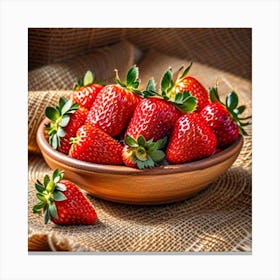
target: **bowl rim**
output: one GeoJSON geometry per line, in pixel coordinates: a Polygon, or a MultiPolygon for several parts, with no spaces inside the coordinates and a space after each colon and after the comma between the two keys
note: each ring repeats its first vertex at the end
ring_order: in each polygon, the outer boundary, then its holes
{"type": "Polygon", "coordinates": [[[68,166],[70,168],[76,168],[88,173],[88,172],[101,173],[107,173],[119,175],[162,175],[178,173],[195,171],[205,169],[222,162],[233,156],[234,154],[239,153],[243,145],[243,136],[239,135],[236,141],[228,147],[220,152],[209,157],[203,159],[182,164],[175,164],[165,165],[157,167],[150,169],[144,169],[142,170],[121,165],[109,165],[92,163],[79,160],[68,156],[52,148],[45,137],[44,127],[50,121],[46,118],[41,121],[41,122],[37,130],[36,136],[36,140],[39,147],[44,157],[44,153],[49,157],[64,165],[68,166]]]}

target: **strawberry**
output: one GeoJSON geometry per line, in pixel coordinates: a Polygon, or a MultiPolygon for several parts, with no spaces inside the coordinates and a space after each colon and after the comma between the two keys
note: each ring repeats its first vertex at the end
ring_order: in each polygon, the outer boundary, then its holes
{"type": "Polygon", "coordinates": [[[90,162],[102,164],[119,165],[123,164],[122,157],[122,147],[118,141],[114,139],[106,133],[99,128],[89,124],[85,124],[79,128],[77,132],[76,137],[71,139],[70,141],[72,144],[71,148],[69,152],[69,156],[80,160],[90,162]]]}
{"type": "Polygon", "coordinates": [[[249,122],[245,123],[241,120],[251,119],[251,116],[242,119],[239,115],[243,113],[246,107],[244,106],[238,106],[238,95],[233,91],[227,95],[226,99],[226,103],[222,103],[219,97],[217,87],[215,88],[210,88],[210,98],[212,102],[204,108],[201,112],[201,116],[204,118],[208,125],[213,131],[216,134],[219,148],[225,148],[235,141],[240,134],[244,135],[248,135],[243,127],[249,125],[249,122]]]}
{"type": "Polygon", "coordinates": [[[159,162],[163,160],[165,155],[164,152],[159,150],[159,149],[163,148],[168,136],[169,136],[175,123],[182,113],[178,108],[184,108],[187,112],[192,110],[195,108],[196,100],[187,93],[179,95],[181,103],[171,103],[168,98],[163,99],[161,95],[156,92],[154,81],[151,79],[142,95],[149,98],[142,99],[135,110],[126,132],[125,143],[126,145],[123,150],[123,158],[124,162],[127,166],[140,168],[153,167],[159,162]],[[177,108],[174,106],[180,106],[177,108]]]}
{"type": "Polygon", "coordinates": [[[126,131],[126,135],[128,135],[136,139],[141,135],[148,140],[153,138],[154,141],[156,141],[170,135],[172,129],[177,119],[180,117],[181,113],[174,105],[162,99],[155,97],[148,98],[142,99],[136,108],[126,131]]]}
{"type": "Polygon", "coordinates": [[[68,154],[70,147],[69,139],[76,135],[77,130],[85,121],[88,114],[88,110],[84,107],[79,108],[78,104],[66,99],[61,96],[58,106],[54,107],[47,107],[45,111],[45,115],[50,119],[50,123],[46,125],[45,130],[47,131],[50,145],[54,148],[65,154],[68,154]]]}
{"type": "Polygon", "coordinates": [[[85,108],[90,109],[96,97],[99,92],[103,87],[103,85],[101,85],[94,81],[94,75],[91,71],[87,71],[84,76],[83,79],[77,79],[77,81],[74,85],[73,87],[74,91],[71,95],[71,99],[73,103],[77,103],[80,107],[84,107],[85,108]]]}
{"type": "Polygon", "coordinates": [[[118,73],[116,69],[116,84],[107,85],[101,90],[97,96],[95,101],[89,112],[86,122],[91,124],[100,128],[111,136],[115,136],[119,134],[127,125],[134,111],[137,104],[139,103],[140,99],[141,92],[137,89],[139,85],[138,77],[139,75],[138,68],[134,66],[128,70],[126,78],[126,82],[121,82],[118,76],[118,73]]]}
{"type": "Polygon", "coordinates": [[[210,102],[207,90],[204,87],[197,79],[191,76],[188,76],[188,73],[192,65],[192,62],[185,70],[183,66],[173,75],[171,69],[167,70],[164,75],[165,81],[161,88],[164,94],[168,96],[170,100],[175,100],[177,93],[189,92],[193,96],[196,98],[197,102],[196,112],[200,112],[206,105],[210,103],[210,102]],[[183,72],[180,76],[181,70],[183,72]]]}
{"type": "Polygon", "coordinates": [[[194,112],[182,116],[178,119],[176,123],[169,142],[166,153],[166,157],[167,161],[173,164],[178,164],[192,161],[208,157],[215,152],[217,143],[217,139],[215,135],[211,129],[207,125],[204,119],[198,113],[194,112]]]}
{"type": "Polygon", "coordinates": [[[34,186],[38,192],[36,195],[40,202],[33,207],[33,213],[38,213],[43,211],[45,225],[50,220],[54,223],[60,225],[89,225],[94,223],[97,219],[97,215],[94,208],[88,200],[74,183],[68,180],[63,179],[64,173],[56,169],[53,173],[52,178],[45,174],[43,185],[38,179],[34,186]]]}

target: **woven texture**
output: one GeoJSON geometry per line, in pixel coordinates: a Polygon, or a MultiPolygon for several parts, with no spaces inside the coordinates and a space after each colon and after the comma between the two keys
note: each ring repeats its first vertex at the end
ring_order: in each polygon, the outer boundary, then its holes
{"type": "Polygon", "coordinates": [[[76,57],[73,59],[66,59],[59,63],[51,64],[41,67],[28,73],[28,87],[29,91],[50,90],[58,90],[71,89],[78,76],[82,78],[85,73],[86,69],[91,69],[95,74],[97,80],[107,83],[113,82],[115,74],[114,69],[118,69],[121,78],[123,78],[128,68],[134,63],[138,62],[141,55],[141,51],[128,42],[124,41],[108,47],[99,48],[89,54],[76,57]]]}
{"type": "MultiPolygon", "coordinates": [[[[42,179],[45,173],[51,174],[51,171],[42,158],[36,145],[35,136],[38,126],[43,117],[45,106],[54,105],[61,95],[66,96],[70,95],[70,90],[59,91],[49,88],[48,79],[59,78],[59,89],[68,89],[74,79],[67,78],[68,68],[63,68],[68,62],[64,60],[53,67],[61,74],[49,71],[46,77],[46,66],[32,70],[33,75],[29,75],[29,85],[35,84],[34,78],[42,74],[44,86],[40,89],[32,87],[29,93],[28,131],[29,148],[28,215],[29,234],[28,247],[30,251],[125,252],[210,252],[243,251],[250,252],[252,243],[251,194],[252,141],[251,136],[245,138],[244,146],[238,158],[229,170],[197,195],[181,202],[158,206],[134,206],[114,203],[95,198],[86,194],[94,206],[99,218],[98,222],[91,226],[78,226],[62,227],[51,223],[44,225],[42,216],[32,214],[32,207],[36,201],[36,192],[34,186],[36,179],[42,179]]],[[[138,63],[143,86],[152,75],[158,82],[165,69],[170,66],[175,70],[180,66],[189,62],[176,57],[163,54],[153,50],[147,52],[140,58],[141,52],[130,43],[123,42],[107,48],[102,48],[108,55],[106,61],[110,61],[110,56],[118,52],[117,48],[127,46],[127,54],[122,57],[123,61],[119,66],[125,68],[129,64],[138,63]]],[[[215,84],[218,78],[220,85],[220,94],[225,95],[232,88],[239,94],[240,104],[247,104],[247,114],[251,114],[251,83],[247,80],[221,70],[195,62],[189,74],[195,76],[207,87],[215,84]]],[[[113,69],[104,65],[99,74],[109,79],[113,69]]],[[[84,73],[88,68],[76,64],[71,69],[72,73],[84,73]]],[[[91,55],[96,55],[94,62],[99,61],[98,51],[94,50],[91,55]]]]}
{"type": "Polygon", "coordinates": [[[85,54],[91,53],[94,48],[115,43],[122,39],[130,41],[144,51],[152,48],[169,55],[175,55],[180,58],[205,63],[210,66],[229,72],[247,79],[251,79],[251,28],[33,28],[29,30],[29,70],[44,65],[58,62],[85,54]]]}

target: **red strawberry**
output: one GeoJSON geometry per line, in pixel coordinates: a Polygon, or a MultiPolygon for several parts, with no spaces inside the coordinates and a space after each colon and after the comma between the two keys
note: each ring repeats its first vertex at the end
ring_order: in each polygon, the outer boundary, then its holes
{"type": "Polygon", "coordinates": [[[72,146],[69,152],[69,156],[80,160],[90,162],[102,164],[119,165],[123,164],[122,157],[122,147],[119,142],[118,142],[106,133],[100,129],[89,124],[85,124],[79,128],[77,132],[76,137],[71,139],[72,146]]]}
{"type": "Polygon", "coordinates": [[[208,157],[214,153],[216,149],[217,141],[215,134],[212,131],[207,125],[205,121],[199,114],[194,112],[181,116],[176,123],[169,142],[166,153],[166,157],[169,162],[174,164],[178,164],[192,161],[208,157]]]}
{"type": "Polygon", "coordinates": [[[73,102],[73,103],[77,103],[80,107],[84,107],[88,109],[90,109],[96,97],[99,92],[103,87],[103,86],[94,81],[94,75],[91,71],[87,71],[83,78],[84,79],[78,79],[73,88],[74,88],[75,91],[71,94],[71,98],[73,102]]]}
{"type": "Polygon", "coordinates": [[[180,94],[179,98],[176,102],[180,100],[179,104],[171,103],[165,95],[166,100],[163,99],[161,95],[156,92],[154,81],[150,80],[143,94],[144,97],[150,97],[140,101],[135,110],[126,132],[125,142],[126,146],[123,150],[123,160],[126,165],[132,167],[144,168],[149,167],[154,167],[156,162],[157,163],[164,159],[165,155],[163,151],[159,150],[163,148],[166,142],[167,138],[170,134],[175,123],[182,113],[178,108],[184,108],[186,112],[195,109],[196,100],[188,94],[180,94]]]}
{"type": "Polygon", "coordinates": [[[238,106],[238,96],[234,91],[228,94],[226,98],[226,104],[222,103],[218,95],[217,88],[210,88],[210,98],[213,103],[206,106],[201,112],[201,116],[204,118],[208,125],[213,131],[216,134],[218,142],[218,147],[223,148],[227,147],[236,140],[239,134],[246,135],[247,134],[243,127],[250,124],[241,122],[241,120],[248,119],[252,117],[240,118],[239,115],[243,113],[245,109],[245,106],[238,106]]]}
{"type": "Polygon", "coordinates": [[[147,98],[140,101],[135,110],[133,116],[130,121],[129,125],[127,129],[126,134],[136,139],[141,135],[147,140],[152,139],[156,141],[170,135],[172,129],[177,119],[180,117],[181,113],[174,105],[162,99],[155,97],[147,98]]]}
{"type": "Polygon", "coordinates": [[[127,125],[134,111],[136,106],[140,102],[140,97],[137,95],[142,93],[136,89],[139,87],[138,77],[139,73],[137,67],[133,66],[128,71],[125,84],[121,82],[116,71],[116,84],[108,85],[103,88],[98,94],[94,103],[90,110],[89,114],[85,123],[89,123],[100,128],[111,136],[115,136],[119,134],[127,125]]]}
{"type": "Polygon", "coordinates": [[[70,147],[69,139],[75,136],[78,129],[85,121],[88,114],[88,110],[82,107],[78,108],[78,104],[76,103],[73,104],[72,101],[61,97],[59,101],[59,105],[55,107],[47,107],[45,111],[45,115],[50,119],[50,122],[45,128],[48,133],[50,145],[54,148],[65,154],[68,154],[70,147]]]}
{"type": "Polygon", "coordinates": [[[96,213],[93,207],[89,201],[74,183],[68,180],[63,179],[64,173],[56,169],[53,173],[52,179],[47,175],[44,176],[44,184],[37,180],[35,187],[38,192],[36,195],[40,202],[33,207],[33,213],[39,213],[43,209],[45,225],[50,220],[56,224],[61,225],[89,225],[94,223],[97,219],[96,213]]]}
{"type": "Polygon", "coordinates": [[[193,77],[187,75],[192,65],[192,62],[183,72],[180,76],[180,72],[185,68],[180,68],[174,76],[174,78],[172,74],[171,69],[167,70],[167,71],[164,75],[165,79],[165,83],[161,85],[163,91],[171,100],[175,98],[177,93],[189,92],[193,96],[196,98],[197,102],[196,112],[200,112],[206,105],[210,103],[210,102],[207,90],[204,87],[198,80],[193,77]]]}
{"type": "Polygon", "coordinates": [[[164,147],[165,139],[163,144],[162,139],[170,135],[172,129],[176,121],[181,114],[172,104],[162,99],[153,97],[151,98],[147,98],[140,101],[135,110],[126,132],[125,141],[126,145],[123,150],[123,160],[126,166],[142,168],[149,167],[154,167],[155,163],[162,161],[165,155],[164,152],[157,150],[164,147]]]}

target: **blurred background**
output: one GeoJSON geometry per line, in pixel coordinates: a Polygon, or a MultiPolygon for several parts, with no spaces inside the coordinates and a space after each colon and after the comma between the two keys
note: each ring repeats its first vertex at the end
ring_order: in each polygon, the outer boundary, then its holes
{"type": "Polygon", "coordinates": [[[112,45],[124,40],[128,41],[138,48],[144,56],[148,50],[153,49],[162,53],[184,59],[194,61],[226,71],[249,80],[251,79],[251,63],[252,33],[250,28],[30,28],[28,36],[29,66],[29,71],[47,64],[56,63],[75,58],[77,56],[88,54],[98,48],[112,45]]]}

